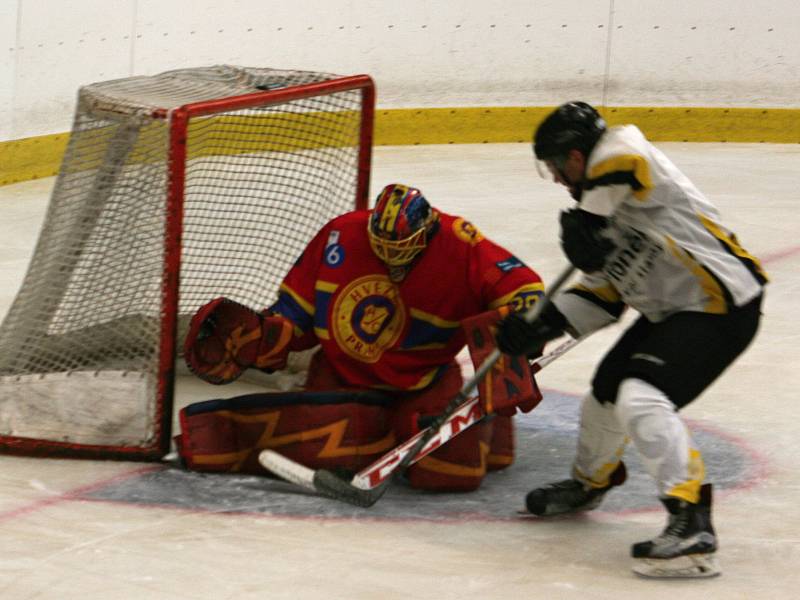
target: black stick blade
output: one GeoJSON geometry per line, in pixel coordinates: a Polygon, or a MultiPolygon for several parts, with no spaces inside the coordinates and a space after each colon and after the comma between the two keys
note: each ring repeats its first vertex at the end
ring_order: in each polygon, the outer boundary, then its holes
{"type": "Polygon", "coordinates": [[[313,484],[315,489],[321,494],[333,499],[338,500],[356,506],[366,508],[370,507],[377,502],[385,492],[387,486],[382,484],[372,489],[367,490],[358,488],[352,485],[329,470],[322,469],[315,471],[313,478],[313,484]]]}

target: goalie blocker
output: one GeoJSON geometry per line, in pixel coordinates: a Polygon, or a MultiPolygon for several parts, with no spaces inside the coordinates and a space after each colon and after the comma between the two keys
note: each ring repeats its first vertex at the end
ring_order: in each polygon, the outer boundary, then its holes
{"type": "MultiPolygon", "coordinates": [[[[341,389],[332,370],[319,353],[313,358],[304,392],[254,394],[223,400],[212,400],[189,405],[180,412],[181,435],[176,438],[179,453],[186,467],[199,471],[265,474],[257,459],[261,450],[270,449],[312,469],[330,469],[352,474],[369,465],[404,440],[414,435],[442,410],[463,383],[458,365],[453,362],[436,382],[423,391],[415,393],[341,389]]],[[[469,491],[478,488],[487,470],[502,469],[512,463],[514,454],[512,414],[518,409],[528,412],[542,399],[525,358],[503,356],[479,387],[479,396],[486,412],[493,414],[412,466],[406,474],[413,488],[443,491],[469,491]]],[[[253,357],[272,353],[262,338],[282,339],[274,327],[256,341],[258,314],[233,302],[216,300],[210,310],[201,309],[187,337],[186,355],[197,375],[216,383],[222,373],[238,377],[247,365],[257,365],[253,357]],[[246,321],[240,326],[234,325],[231,316],[235,312],[246,321]],[[218,370],[208,358],[214,356],[226,367],[218,370]]],[[[462,323],[472,358],[477,367],[493,349],[493,327],[507,310],[503,308],[474,317],[462,323]]]]}

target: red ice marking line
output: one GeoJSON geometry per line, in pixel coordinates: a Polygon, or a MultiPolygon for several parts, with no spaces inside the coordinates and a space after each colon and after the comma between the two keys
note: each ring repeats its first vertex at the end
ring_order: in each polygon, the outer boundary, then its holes
{"type": "MultiPolygon", "coordinates": [[[[765,455],[751,445],[748,441],[741,437],[709,424],[689,419],[684,420],[690,431],[701,431],[730,443],[738,448],[750,463],[744,468],[740,482],[731,487],[714,489],[714,501],[745,491],[750,490],[764,483],[769,477],[771,473],[771,467],[769,461],[765,455]]],[[[629,515],[652,512],[659,512],[664,509],[659,505],[655,504],[653,506],[618,510],[619,511],[605,511],[601,508],[593,514],[594,518],[612,520],[629,515]]]]}
{"type": "Polygon", "coordinates": [[[761,262],[765,264],[773,263],[800,254],[800,245],[776,251],[761,256],[761,262]]]}
{"type": "Polygon", "coordinates": [[[142,467],[98,481],[63,492],[50,497],[36,500],[26,505],[6,511],[0,513],[0,522],[6,521],[41,510],[54,505],[69,501],[84,500],[82,496],[116,483],[163,468],[164,467],[151,465],[142,467]]]}
{"type": "Polygon", "coordinates": [[[745,468],[743,480],[738,485],[713,492],[717,497],[729,495],[736,492],[751,489],[761,484],[769,478],[772,470],[769,459],[760,451],[751,445],[749,441],[739,436],[709,424],[686,419],[686,423],[690,430],[698,430],[724,440],[739,448],[751,463],[745,468]]]}

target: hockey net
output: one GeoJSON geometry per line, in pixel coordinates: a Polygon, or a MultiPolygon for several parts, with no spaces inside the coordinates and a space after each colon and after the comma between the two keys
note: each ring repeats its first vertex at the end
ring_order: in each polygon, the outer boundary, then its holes
{"type": "Polygon", "coordinates": [[[89,85],[80,89],[73,129],[28,272],[0,330],[0,450],[26,454],[155,459],[169,452],[176,356],[188,319],[200,305],[223,295],[259,310],[275,301],[279,283],[312,236],[330,218],[367,203],[375,90],[368,76],[342,77],[323,73],[219,66],[180,70],[89,85]]]}

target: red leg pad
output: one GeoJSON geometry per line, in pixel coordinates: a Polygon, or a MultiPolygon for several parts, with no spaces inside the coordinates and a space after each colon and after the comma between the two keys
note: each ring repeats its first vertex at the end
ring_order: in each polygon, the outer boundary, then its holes
{"type": "Polygon", "coordinates": [[[261,449],[272,449],[310,468],[337,468],[355,472],[376,460],[398,443],[391,428],[385,395],[369,392],[336,392],[314,393],[255,394],[228,399],[203,402],[188,406],[180,412],[181,435],[176,438],[180,455],[187,467],[199,471],[265,474],[257,459],[261,449]]]}
{"type": "MultiPolygon", "coordinates": [[[[412,487],[433,491],[471,491],[478,488],[486,472],[486,462],[491,436],[491,423],[480,423],[471,427],[408,469],[406,475],[412,487]]],[[[419,420],[438,415],[461,388],[462,378],[458,367],[454,362],[431,388],[416,394],[407,394],[398,398],[395,410],[392,416],[394,429],[400,442],[420,431],[419,420]]]]}

